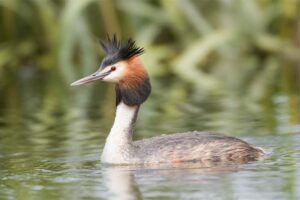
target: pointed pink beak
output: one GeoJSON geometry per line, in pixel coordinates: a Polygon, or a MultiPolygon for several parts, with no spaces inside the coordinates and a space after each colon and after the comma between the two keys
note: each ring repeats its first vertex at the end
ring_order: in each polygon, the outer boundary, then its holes
{"type": "Polygon", "coordinates": [[[84,84],[96,81],[97,80],[101,80],[106,76],[112,72],[110,71],[100,73],[102,72],[100,71],[98,71],[90,75],[80,79],[72,83],[71,86],[75,86],[84,84]]]}

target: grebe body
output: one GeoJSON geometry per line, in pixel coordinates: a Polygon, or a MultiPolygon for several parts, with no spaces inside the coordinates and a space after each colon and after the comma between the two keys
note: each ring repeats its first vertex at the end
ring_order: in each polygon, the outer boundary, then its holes
{"type": "Polygon", "coordinates": [[[151,84],[147,73],[138,56],[144,52],[143,48],[136,47],[135,42],[131,39],[125,42],[119,41],[115,37],[109,38],[107,42],[101,44],[107,55],[104,59],[98,71],[91,75],[74,82],[70,85],[79,85],[99,80],[107,82],[113,82],[116,86],[116,115],[114,123],[106,140],[101,159],[103,163],[112,164],[148,164],[167,163],[198,162],[204,166],[210,165],[213,163],[244,163],[256,160],[264,154],[262,149],[250,145],[246,142],[236,138],[227,136],[221,134],[195,131],[154,137],[137,141],[132,141],[133,132],[133,128],[137,118],[139,109],[141,105],[148,97],[151,91],[151,84]]]}

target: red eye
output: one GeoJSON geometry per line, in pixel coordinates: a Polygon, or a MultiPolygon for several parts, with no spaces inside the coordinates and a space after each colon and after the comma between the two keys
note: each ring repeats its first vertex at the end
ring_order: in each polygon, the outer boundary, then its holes
{"type": "Polygon", "coordinates": [[[111,68],[111,71],[115,71],[116,69],[115,65],[114,67],[113,65],[111,68]]]}

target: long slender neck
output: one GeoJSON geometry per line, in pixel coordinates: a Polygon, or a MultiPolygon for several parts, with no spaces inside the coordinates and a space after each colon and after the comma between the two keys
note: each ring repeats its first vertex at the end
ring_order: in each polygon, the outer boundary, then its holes
{"type": "Polygon", "coordinates": [[[107,138],[104,149],[102,155],[102,162],[106,163],[123,164],[132,162],[137,149],[133,144],[132,139],[134,123],[135,123],[140,105],[147,99],[150,94],[151,90],[151,86],[149,78],[138,57],[135,57],[127,61],[126,66],[128,70],[125,79],[120,79],[115,88],[116,92],[116,101],[117,107],[115,120],[110,132],[107,138]]]}
{"type": "Polygon", "coordinates": [[[120,102],[117,107],[116,112],[114,123],[108,136],[106,140],[105,146],[102,155],[102,162],[111,163],[118,163],[125,159],[125,157],[129,156],[130,151],[132,148],[132,142],[133,128],[138,114],[139,106],[129,106],[122,102],[120,102]]]}
{"type": "Polygon", "coordinates": [[[132,142],[133,128],[136,121],[137,116],[139,108],[139,106],[129,106],[123,103],[123,102],[119,102],[121,103],[117,106],[115,120],[108,137],[107,139],[109,140],[113,140],[120,141],[120,140],[125,143],[129,143],[132,142]]]}

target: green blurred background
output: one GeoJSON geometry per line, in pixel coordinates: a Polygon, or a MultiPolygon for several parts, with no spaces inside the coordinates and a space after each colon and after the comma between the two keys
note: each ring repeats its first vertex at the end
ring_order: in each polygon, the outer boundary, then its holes
{"type": "MultiPolygon", "coordinates": [[[[104,55],[96,40],[105,38],[107,34],[117,33],[122,38],[134,38],[138,45],[145,47],[146,53],[141,58],[149,71],[154,87],[154,95],[164,94],[165,110],[172,113],[176,108],[176,103],[191,100],[199,102],[212,95],[230,99],[235,104],[244,104],[251,107],[253,103],[263,103],[269,112],[276,103],[273,95],[282,94],[288,101],[288,120],[294,124],[300,121],[299,107],[300,41],[300,0],[275,1],[271,0],[247,0],[217,1],[205,0],[201,1],[183,0],[169,1],[107,0],[0,0],[0,115],[5,116],[12,109],[22,115],[34,111],[55,112],[70,107],[84,108],[106,102],[114,101],[112,86],[106,91],[106,85],[99,84],[75,91],[68,85],[73,81],[96,70],[104,55]],[[103,92],[94,88],[102,87],[103,92]]],[[[270,126],[274,126],[274,120],[270,119],[270,126]]]]}

